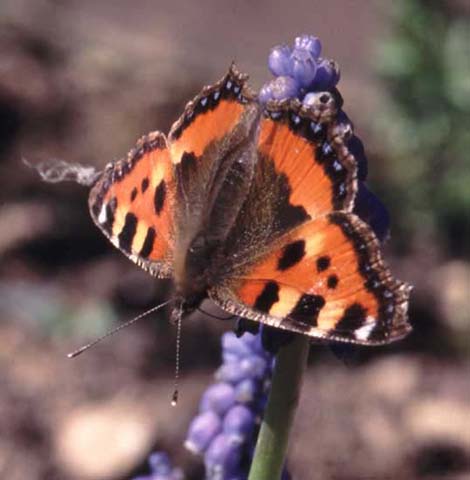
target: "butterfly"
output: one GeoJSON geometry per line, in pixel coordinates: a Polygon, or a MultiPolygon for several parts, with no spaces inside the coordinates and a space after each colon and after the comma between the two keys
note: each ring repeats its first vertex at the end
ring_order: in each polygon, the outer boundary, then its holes
{"type": "Polygon", "coordinates": [[[262,106],[247,83],[247,77],[232,65],[226,75],[214,85],[205,87],[185,108],[184,113],[172,126],[168,136],[156,131],[141,138],[125,158],[108,164],[92,188],[88,199],[92,219],[111,242],[135,263],[158,278],[173,278],[182,316],[192,313],[207,297],[227,312],[264,324],[316,338],[370,345],[387,343],[403,337],[410,331],[407,315],[410,286],[394,278],[382,259],[378,241],[369,226],[352,213],[357,188],[357,163],[346,144],[353,131],[338,120],[341,98],[333,92],[322,92],[313,104],[306,108],[296,99],[272,101],[262,106]]]}

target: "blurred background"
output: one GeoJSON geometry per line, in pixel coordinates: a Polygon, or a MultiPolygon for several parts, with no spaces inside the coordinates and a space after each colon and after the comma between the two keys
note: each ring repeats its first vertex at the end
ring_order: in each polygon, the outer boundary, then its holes
{"type": "Polygon", "coordinates": [[[201,463],[183,450],[182,442],[200,395],[220,360],[219,337],[232,324],[196,315],[183,326],[181,399],[177,409],[170,408],[175,357],[175,333],[165,314],[154,314],[71,362],[65,354],[164,299],[172,286],[149,277],[110,245],[92,223],[87,207],[87,190],[74,184],[45,184],[21,162],[22,157],[34,162],[57,158],[101,167],[125,154],[140,135],[156,129],[166,132],[186,103],[201,87],[223,76],[232,59],[249,74],[256,89],[270,77],[266,65],[269,48],[305,32],[321,37],[325,56],[336,59],[341,66],[340,90],[369,158],[369,184],[392,211],[392,236],[384,250],[396,276],[415,285],[410,309],[414,332],[404,341],[387,347],[351,349],[340,358],[324,346],[313,346],[289,455],[290,470],[295,478],[356,479],[470,478],[470,4],[467,0],[332,1],[181,1],[1,0],[0,17],[0,477],[11,480],[97,479],[124,480],[145,470],[145,459],[153,449],[167,449],[175,463],[184,466],[189,479],[202,479],[201,463]]]}

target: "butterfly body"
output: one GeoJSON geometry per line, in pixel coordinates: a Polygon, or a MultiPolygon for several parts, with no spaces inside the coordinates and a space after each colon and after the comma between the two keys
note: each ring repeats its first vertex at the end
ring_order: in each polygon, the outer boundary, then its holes
{"type": "Polygon", "coordinates": [[[232,68],[222,80],[204,89],[186,108],[182,116],[173,126],[167,138],[158,131],[143,137],[125,159],[109,164],[92,189],[89,202],[93,219],[107,237],[131,259],[157,277],[172,277],[183,314],[191,312],[207,297],[229,312],[280,328],[320,338],[367,344],[386,343],[406,335],[410,328],[406,320],[409,286],[393,278],[381,258],[378,242],[370,228],[351,212],[357,188],[357,165],[346,144],[353,128],[336,120],[341,100],[338,93],[322,92],[308,109],[295,100],[272,102],[262,107],[246,85],[246,77],[232,68]]]}

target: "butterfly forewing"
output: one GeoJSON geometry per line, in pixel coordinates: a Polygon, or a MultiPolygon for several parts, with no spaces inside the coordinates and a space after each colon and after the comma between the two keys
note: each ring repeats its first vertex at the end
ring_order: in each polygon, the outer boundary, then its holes
{"type": "Polygon", "coordinates": [[[292,205],[302,206],[311,219],[334,210],[350,210],[356,189],[355,180],[356,165],[345,145],[344,132],[336,128],[335,119],[337,112],[336,100],[332,94],[326,92],[319,96],[318,103],[307,108],[296,100],[270,103],[265,109],[258,142],[260,161],[272,163],[277,174],[286,178],[290,191],[289,200],[292,205]]]}
{"type": "Polygon", "coordinates": [[[240,262],[269,248],[274,241],[290,230],[307,221],[335,210],[351,210],[356,189],[356,162],[345,146],[345,132],[338,129],[335,120],[338,112],[333,94],[325,93],[325,98],[320,97],[317,105],[307,108],[295,100],[271,102],[264,108],[260,123],[257,144],[258,159],[250,190],[225,246],[227,264],[232,262],[235,271],[240,262]]]}
{"type": "Polygon", "coordinates": [[[219,142],[226,136],[230,134],[241,119],[244,112],[249,104],[254,102],[254,97],[246,85],[247,76],[238,72],[233,65],[222,79],[211,86],[204,87],[202,91],[192,100],[186,106],[183,114],[173,125],[169,134],[169,140],[173,164],[180,164],[189,154],[197,159],[201,158],[209,145],[219,142]]]}
{"type": "Polygon", "coordinates": [[[89,200],[91,214],[95,222],[112,243],[135,262],[156,276],[163,277],[171,276],[174,244],[173,218],[175,189],[173,169],[165,136],[159,132],[154,132],[140,139],[136,146],[125,159],[109,164],[98,181],[91,190],[89,200]]]}

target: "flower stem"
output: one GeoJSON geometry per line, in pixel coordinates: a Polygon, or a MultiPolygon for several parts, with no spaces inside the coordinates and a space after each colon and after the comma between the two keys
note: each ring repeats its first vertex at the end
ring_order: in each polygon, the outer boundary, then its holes
{"type": "Polygon", "coordinates": [[[287,449],[289,434],[299,400],[303,373],[306,366],[309,348],[309,338],[301,335],[296,335],[293,341],[281,348],[277,354],[271,389],[263,421],[258,438],[255,452],[248,480],[279,480],[281,476],[287,449]]]}

